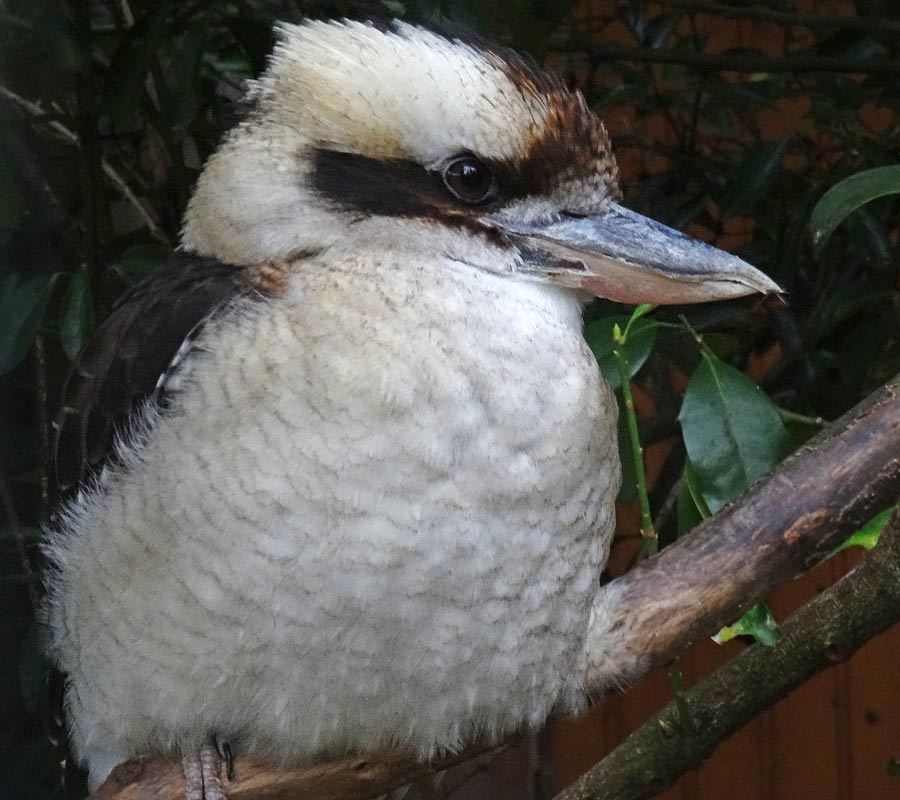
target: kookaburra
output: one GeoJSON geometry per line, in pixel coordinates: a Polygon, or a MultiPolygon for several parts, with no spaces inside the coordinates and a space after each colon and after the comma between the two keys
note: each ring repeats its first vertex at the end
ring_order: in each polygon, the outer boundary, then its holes
{"type": "Polygon", "coordinates": [[[78,488],[48,543],[52,562],[48,609],[51,656],[67,676],[65,706],[73,750],[95,787],[122,760],[150,753],[181,755],[189,765],[213,735],[231,742],[239,752],[281,764],[392,745],[407,746],[424,758],[479,737],[540,725],[552,710],[574,710],[581,704],[591,603],[610,543],[619,478],[615,400],[582,336],[582,309],[593,294],[622,302],[684,303],[778,290],[772,281],[744,262],[619,206],[617,171],[606,130],[578,93],[509,51],[407,25],[317,21],[283,26],[265,74],[249,90],[250,111],[207,162],[186,212],[180,250],[170,262],[123,297],[82,354],[67,383],[59,425],[58,468],[62,486],[78,488]]]}

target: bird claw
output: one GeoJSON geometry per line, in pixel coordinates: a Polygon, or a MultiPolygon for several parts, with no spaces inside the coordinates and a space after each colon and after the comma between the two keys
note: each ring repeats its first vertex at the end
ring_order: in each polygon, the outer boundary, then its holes
{"type": "MultiPolygon", "coordinates": [[[[185,782],[185,800],[227,800],[220,776],[221,761],[215,743],[204,743],[198,751],[184,756],[182,760],[182,766],[185,782]]],[[[232,748],[228,745],[229,753],[232,748]]],[[[230,771],[233,772],[233,763],[230,771]]],[[[228,763],[228,755],[225,762],[228,763]]]]}
{"type": "Polygon", "coordinates": [[[226,770],[226,778],[229,782],[234,780],[235,776],[234,755],[232,747],[229,741],[220,739],[215,736],[215,746],[220,758],[224,761],[226,770]]]}

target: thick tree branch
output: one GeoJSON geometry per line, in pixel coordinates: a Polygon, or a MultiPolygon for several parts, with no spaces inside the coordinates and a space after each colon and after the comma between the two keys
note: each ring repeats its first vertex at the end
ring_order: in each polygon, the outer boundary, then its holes
{"type": "MultiPolygon", "coordinates": [[[[512,740],[497,748],[475,747],[460,754],[442,759],[430,765],[421,763],[402,752],[374,754],[370,757],[350,757],[297,769],[278,771],[271,767],[242,760],[237,763],[234,780],[225,784],[229,800],[366,800],[374,798],[435,772],[449,768],[462,761],[493,758],[516,741],[512,740]]],[[[91,796],[90,800],[185,800],[181,764],[160,759],[145,761],[131,761],[117,767],[106,782],[91,796]]]]}
{"type": "MultiPolygon", "coordinates": [[[[295,769],[280,770],[242,759],[237,763],[233,780],[224,782],[229,800],[370,800],[407,786],[420,786],[446,770],[453,770],[453,778],[448,774],[440,787],[459,786],[475,774],[494,765],[494,760],[523,743],[521,738],[514,737],[498,746],[475,745],[460,753],[425,764],[400,751],[372,754],[369,758],[349,757],[295,769]]],[[[183,773],[177,761],[157,759],[129,761],[118,766],[103,785],[88,800],[185,800],[183,773]]],[[[413,793],[410,797],[421,798],[421,794],[413,793]]]]}
{"type": "Polygon", "coordinates": [[[741,497],[655,558],[647,560],[600,590],[595,601],[595,619],[587,642],[591,662],[587,688],[603,690],[623,680],[627,682],[668,661],[692,642],[711,634],[789,580],[807,571],[862,525],[900,497],[900,375],[809,442],[741,497]]]}
{"type": "MultiPolygon", "coordinates": [[[[730,505],[694,532],[601,590],[596,607],[598,611],[590,639],[591,687],[599,692],[623,676],[633,680],[653,665],[663,663],[698,637],[710,635],[780,584],[810,568],[872,516],[900,498],[900,380],[900,375],[819,435],[737,502],[730,505]]],[[[228,786],[231,799],[312,800],[374,798],[429,771],[400,753],[349,759],[283,773],[238,761],[238,780],[228,786]]],[[[179,766],[159,761],[123,764],[94,796],[96,800],[183,800],[179,766]]],[[[898,605],[894,597],[877,595],[867,609],[874,617],[876,605],[898,605]]],[[[456,759],[485,754],[484,747],[476,747],[456,759]]],[[[446,763],[431,766],[440,770],[446,763]]]]}
{"type": "Polygon", "coordinates": [[[567,789],[558,795],[555,800],[641,800],[655,796],[713,753],[715,747],[772,704],[817,673],[847,658],[866,642],[900,620],[900,510],[883,533],[879,545],[850,573],[791,617],[781,627],[781,639],[774,647],[752,646],[683,695],[683,704],[672,702],[567,789]]]}

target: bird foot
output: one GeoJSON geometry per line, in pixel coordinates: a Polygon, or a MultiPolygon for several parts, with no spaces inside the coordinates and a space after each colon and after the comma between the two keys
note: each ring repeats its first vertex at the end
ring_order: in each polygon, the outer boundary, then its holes
{"type": "MultiPolygon", "coordinates": [[[[198,751],[183,757],[182,765],[185,781],[185,800],[227,800],[220,775],[221,765],[220,757],[215,744],[209,742],[201,746],[198,751]]],[[[229,771],[233,771],[231,748],[227,745],[226,760],[229,765],[229,771]]]]}
{"type": "Polygon", "coordinates": [[[219,740],[217,737],[215,741],[217,751],[221,759],[224,760],[226,777],[229,782],[235,780],[235,773],[234,754],[231,744],[226,740],[219,740]]]}

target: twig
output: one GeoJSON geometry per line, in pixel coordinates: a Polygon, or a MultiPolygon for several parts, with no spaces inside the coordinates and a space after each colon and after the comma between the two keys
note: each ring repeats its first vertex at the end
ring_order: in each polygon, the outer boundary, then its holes
{"type": "Polygon", "coordinates": [[[55,480],[53,480],[53,440],[47,380],[47,368],[44,335],[39,333],[35,336],[33,345],[35,380],[34,386],[35,394],[35,404],[38,416],[40,453],[40,483],[41,495],[40,520],[47,521],[50,517],[51,511],[57,503],[55,480]]]}
{"type": "Polygon", "coordinates": [[[868,640],[900,621],[900,512],[895,512],[877,547],[854,570],[783,623],[779,642],[769,647],[754,645],[690,690],[680,695],[566,790],[556,796],[556,800],[644,800],[669,787],[688,770],[703,762],[723,740],[813,675],[849,657],[868,640]],[[682,724],[686,713],[693,724],[682,724]]]}
{"type": "Polygon", "coordinates": [[[664,501],[660,507],[653,524],[654,530],[659,531],[663,528],[676,504],[680,490],[683,478],[678,478],[672,485],[668,492],[664,501]]]}
{"type": "MultiPolygon", "coordinates": [[[[748,53],[716,54],[665,50],[594,43],[588,40],[582,40],[575,46],[595,58],[610,61],[625,61],[674,64],[712,71],[759,72],[827,72],[890,75],[900,74],[900,60],[884,57],[877,57],[865,59],[793,55],[786,55],[778,58],[748,53]]],[[[562,52],[566,47],[556,46],[552,50],[562,52]]]]}
{"type": "MultiPolygon", "coordinates": [[[[24,98],[4,86],[0,85],[0,96],[33,118],[54,137],[81,150],[81,143],[77,134],[57,120],[43,119],[47,112],[38,104],[24,98]]],[[[133,192],[126,182],[106,159],[101,159],[101,168],[105,176],[119,193],[135,210],[141,218],[149,231],[156,239],[167,244],[172,244],[153,215],[133,192]]]]}
{"type": "Polygon", "coordinates": [[[699,14],[727,18],[747,19],[789,26],[830,29],[841,28],[874,34],[893,33],[900,33],[900,24],[880,16],[876,19],[869,19],[857,16],[830,14],[823,14],[783,11],[755,6],[734,6],[726,4],[699,2],[695,0],[656,0],[662,6],[699,14]]]}
{"type": "Polygon", "coordinates": [[[643,451],[640,440],[637,420],[630,383],[630,369],[624,349],[631,321],[622,333],[618,325],[614,326],[613,334],[615,345],[613,352],[619,374],[625,410],[630,445],[635,472],[636,488],[640,506],[642,522],[641,531],[646,549],[650,552],[655,552],[658,546],[649,505],[643,451]]]}
{"type": "Polygon", "coordinates": [[[34,575],[21,525],[12,496],[8,489],[5,480],[0,479],[0,493],[16,546],[18,552],[25,581],[32,613],[36,612],[39,607],[39,600],[34,575]]]}
{"type": "Polygon", "coordinates": [[[30,21],[4,11],[0,11],[0,25],[7,25],[25,30],[31,31],[35,28],[30,21]]]}
{"type": "Polygon", "coordinates": [[[777,407],[777,411],[782,420],[795,422],[815,427],[823,427],[827,422],[820,416],[813,417],[795,412],[781,407],[777,407]]]}

